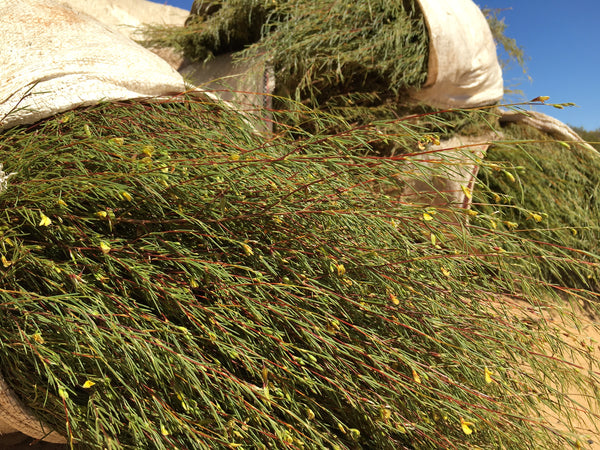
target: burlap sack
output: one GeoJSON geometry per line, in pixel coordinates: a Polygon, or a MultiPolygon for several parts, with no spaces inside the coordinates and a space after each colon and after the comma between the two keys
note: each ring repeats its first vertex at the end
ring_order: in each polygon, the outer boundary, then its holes
{"type": "Polygon", "coordinates": [[[570,143],[574,143],[581,146],[594,153],[599,153],[596,149],[580,137],[572,128],[555,118],[539,112],[533,111],[501,110],[500,111],[500,123],[519,123],[527,125],[546,133],[556,139],[570,143]]]}
{"type": "MultiPolygon", "coordinates": [[[[503,85],[502,72],[497,58],[495,42],[485,17],[477,5],[471,0],[417,0],[426,20],[430,39],[427,81],[421,89],[413,91],[412,96],[417,100],[437,108],[457,108],[490,105],[499,101],[503,95],[503,85]]],[[[195,85],[231,90],[228,100],[254,105],[259,105],[272,93],[274,82],[270,85],[264,82],[266,72],[264,67],[255,67],[250,64],[238,66],[231,64],[231,55],[222,55],[206,63],[196,63],[183,69],[184,76],[195,85]]],[[[192,13],[197,12],[213,4],[196,0],[192,8],[192,13]]]]}
{"type": "Polygon", "coordinates": [[[82,11],[103,23],[114,26],[122,33],[129,37],[134,38],[139,30],[145,25],[168,25],[183,26],[188,16],[188,11],[183,9],[146,0],[59,0],[63,3],[67,4],[78,11],[82,11]]]}
{"type": "Polygon", "coordinates": [[[84,14],[54,0],[0,0],[0,32],[4,38],[0,56],[0,129],[36,121],[79,106],[95,104],[101,101],[119,100],[161,96],[182,92],[186,89],[182,77],[162,59],[133,42],[117,31],[84,14]]]}
{"type": "Polygon", "coordinates": [[[54,431],[34,416],[29,409],[25,407],[19,399],[14,395],[0,374],[0,435],[7,434],[18,431],[31,437],[48,442],[57,443],[67,443],[66,439],[60,434],[54,431]]]}
{"type": "Polygon", "coordinates": [[[472,107],[495,104],[503,97],[503,85],[502,72],[497,58],[495,43],[487,22],[479,7],[470,0],[418,0],[426,21],[430,39],[427,81],[422,88],[414,93],[415,98],[431,106],[442,108],[472,107]]]}
{"type": "Polygon", "coordinates": [[[398,197],[404,202],[424,206],[431,206],[435,207],[440,217],[455,223],[464,222],[466,216],[455,209],[470,209],[472,201],[472,193],[475,188],[479,167],[492,141],[499,137],[494,133],[490,132],[477,136],[463,136],[457,135],[442,141],[436,145],[429,145],[423,150],[417,150],[414,156],[407,157],[406,166],[399,178],[403,183],[404,187],[399,191],[389,193],[398,197]]]}

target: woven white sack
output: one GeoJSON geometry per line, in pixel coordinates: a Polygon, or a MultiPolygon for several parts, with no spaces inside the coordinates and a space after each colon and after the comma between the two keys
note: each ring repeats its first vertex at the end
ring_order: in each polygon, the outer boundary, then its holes
{"type": "Polygon", "coordinates": [[[53,443],[67,443],[66,438],[61,435],[35,417],[27,407],[25,407],[8,386],[0,374],[0,435],[9,433],[19,431],[31,437],[53,443]]]}
{"type": "Polygon", "coordinates": [[[555,118],[536,111],[530,111],[504,110],[500,109],[500,123],[509,123],[507,122],[521,123],[530,126],[550,135],[555,138],[570,143],[577,144],[598,155],[598,151],[578,135],[572,128],[555,118]]]}
{"type": "Polygon", "coordinates": [[[427,82],[413,97],[432,106],[441,108],[470,107],[490,105],[499,101],[503,95],[503,85],[502,72],[497,57],[495,43],[485,17],[477,5],[470,0],[418,0],[426,21],[430,38],[427,82]]]}
{"type": "Polygon", "coordinates": [[[186,89],[182,77],[162,59],[127,38],[117,31],[84,14],[54,0],[0,0],[0,31],[3,40],[0,55],[0,129],[20,124],[31,123],[75,107],[94,104],[104,101],[163,96],[182,92],[186,89]]]}
{"type": "Polygon", "coordinates": [[[436,207],[438,216],[454,223],[462,223],[469,217],[454,208],[470,209],[472,201],[471,194],[475,188],[479,167],[492,141],[498,136],[494,133],[489,132],[476,136],[466,136],[456,135],[442,141],[436,145],[429,145],[425,151],[416,151],[414,156],[407,157],[404,174],[399,177],[405,186],[398,192],[392,193],[405,202],[418,205],[436,207]]]}
{"type": "Polygon", "coordinates": [[[135,37],[135,35],[142,26],[150,24],[157,25],[170,25],[183,26],[190,11],[164,4],[156,3],[146,0],[60,0],[62,3],[66,3],[74,9],[82,11],[103,23],[116,27],[122,33],[129,37],[135,37]]]}

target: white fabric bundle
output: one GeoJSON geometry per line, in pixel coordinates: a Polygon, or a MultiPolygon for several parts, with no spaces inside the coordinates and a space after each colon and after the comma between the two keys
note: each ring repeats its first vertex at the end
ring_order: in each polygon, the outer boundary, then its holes
{"type": "Polygon", "coordinates": [[[25,407],[10,389],[2,377],[0,375],[0,435],[19,431],[31,437],[53,443],[67,443],[66,438],[54,431],[34,416],[29,409],[25,407]]]}
{"type": "Polygon", "coordinates": [[[0,0],[0,32],[3,37],[2,51],[0,55],[0,129],[20,124],[33,122],[79,106],[95,104],[103,101],[131,99],[169,95],[186,91],[182,77],[163,60],[116,31],[88,16],[54,0],[0,0]]]}
{"type": "Polygon", "coordinates": [[[479,7],[470,0],[418,0],[427,24],[430,42],[429,49],[428,77],[424,86],[413,94],[415,98],[434,107],[447,108],[473,107],[494,104],[503,97],[503,86],[502,71],[497,59],[495,43],[487,22],[479,7]]]}
{"type": "Polygon", "coordinates": [[[596,149],[580,137],[572,128],[555,118],[536,111],[500,110],[500,123],[506,123],[511,122],[525,124],[548,134],[556,139],[564,141],[568,143],[574,143],[579,145],[594,153],[599,153],[596,149]]]}
{"type": "MultiPolygon", "coordinates": [[[[428,28],[429,43],[428,78],[423,88],[412,91],[412,98],[437,108],[458,108],[490,105],[498,102],[503,96],[503,84],[502,71],[497,58],[495,43],[486,19],[477,5],[471,0],[416,0],[421,8],[428,28]]],[[[272,93],[273,88],[261,83],[266,70],[249,65],[237,67],[231,63],[229,55],[224,55],[206,63],[196,63],[182,70],[189,81],[199,86],[208,86],[220,88],[228,88],[237,93],[230,100],[235,102],[240,101],[256,105],[272,93]],[[254,97],[246,92],[255,92],[254,97]]]]}
{"type": "Polygon", "coordinates": [[[183,26],[188,15],[189,11],[179,8],[146,0],[59,0],[63,3],[66,3],[74,9],[82,11],[103,23],[114,26],[122,33],[129,37],[134,37],[141,27],[148,24],[159,25],[170,25],[183,26]]]}

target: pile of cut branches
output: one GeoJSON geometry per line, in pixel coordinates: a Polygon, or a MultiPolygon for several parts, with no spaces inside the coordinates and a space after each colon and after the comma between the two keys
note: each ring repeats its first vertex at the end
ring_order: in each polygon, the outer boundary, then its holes
{"type": "MultiPolygon", "coordinates": [[[[3,131],[0,141],[0,158],[7,172],[15,172],[1,196],[0,368],[9,385],[41,418],[84,448],[460,448],[495,445],[511,448],[549,448],[576,442],[572,435],[537,416],[542,404],[568,422],[582,407],[555,386],[595,384],[598,364],[585,349],[567,343],[544,321],[520,321],[508,307],[538,310],[556,296],[554,287],[540,280],[532,250],[539,246],[517,234],[445,222],[442,212],[406,204],[383,193],[397,185],[403,158],[373,156],[370,148],[382,140],[427,139],[419,127],[405,123],[405,135],[382,135],[378,127],[347,127],[337,134],[315,134],[283,126],[279,134],[267,137],[255,132],[243,115],[193,96],[174,101],[108,104],[72,111],[39,123],[3,131]],[[562,361],[574,353],[585,359],[592,371],[579,371],[562,361]]],[[[306,109],[302,112],[327,130],[339,118],[306,109]]],[[[551,265],[556,254],[555,247],[538,247],[551,265]]],[[[571,257],[569,264],[577,270],[584,263],[571,257]]],[[[592,298],[594,294],[578,291],[576,296],[592,298]]]]}
{"type": "Polygon", "coordinates": [[[484,222],[521,235],[539,243],[540,247],[551,246],[568,261],[574,258],[590,262],[578,270],[569,264],[547,263],[540,252],[540,269],[545,279],[561,284],[598,290],[599,285],[598,258],[600,254],[600,202],[599,198],[600,180],[600,154],[576,142],[566,142],[558,140],[532,127],[521,124],[506,124],[502,128],[504,139],[491,147],[479,174],[482,188],[477,191],[475,201],[477,210],[486,213],[484,222]]]}

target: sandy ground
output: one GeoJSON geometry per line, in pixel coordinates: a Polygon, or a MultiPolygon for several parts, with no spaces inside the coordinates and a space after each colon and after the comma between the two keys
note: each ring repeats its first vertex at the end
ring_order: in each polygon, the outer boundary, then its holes
{"type": "MultiPolygon", "coordinates": [[[[507,299],[502,299],[504,306],[508,306],[511,315],[517,319],[533,325],[543,320],[547,321],[550,328],[556,330],[553,334],[574,349],[585,349],[594,361],[600,361],[600,316],[593,316],[581,305],[558,305],[556,300],[552,300],[540,308],[534,307],[524,302],[507,299]]],[[[552,386],[567,396],[570,400],[578,402],[580,407],[573,406],[570,410],[572,414],[571,421],[566,416],[558,416],[542,406],[540,412],[550,428],[560,432],[572,431],[571,437],[576,446],[572,447],[565,444],[565,448],[577,448],[589,450],[600,450],[600,399],[595,397],[593,389],[590,383],[589,389],[575,386],[564,387],[552,386]]],[[[546,345],[545,353],[548,357],[557,358],[565,361],[565,365],[568,365],[586,374],[589,364],[583,356],[577,356],[565,359],[556,354],[546,345]]],[[[597,364],[593,369],[599,375],[597,364]]],[[[597,385],[599,377],[595,376],[597,385]]]]}

